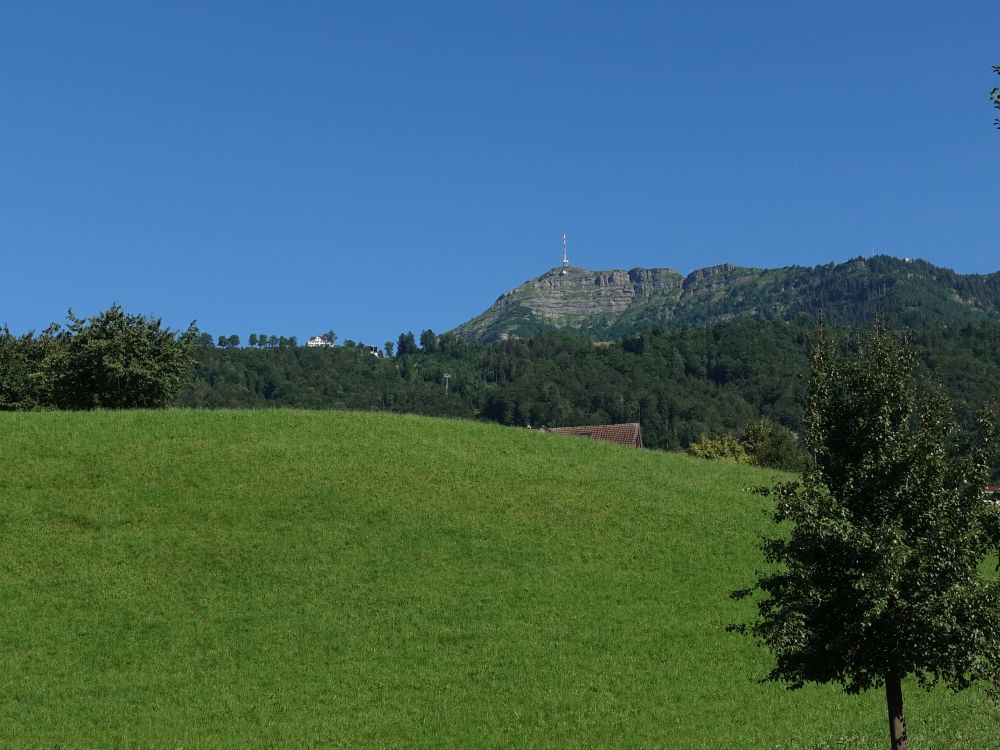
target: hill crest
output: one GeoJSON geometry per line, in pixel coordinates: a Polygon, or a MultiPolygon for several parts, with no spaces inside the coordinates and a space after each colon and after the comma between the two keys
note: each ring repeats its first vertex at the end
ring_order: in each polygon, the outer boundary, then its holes
{"type": "Polygon", "coordinates": [[[796,266],[768,269],[722,264],[699,269],[685,275],[671,268],[640,268],[593,271],[578,267],[554,268],[503,294],[483,313],[453,329],[453,333],[470,341],[487,342],[509,337],[528,337],[549,329],[567,328],[597,337],[615,337],[636,332],[653,325],[709,325],[739,318],[792,320],[803,314],[815,317],[821,310],[831,323],[865,326],[877,313],[897,325],[955,324],[1000,317],[1000,273],[966,276],[924,261],[876,256],[812,267],[796,266]]]}

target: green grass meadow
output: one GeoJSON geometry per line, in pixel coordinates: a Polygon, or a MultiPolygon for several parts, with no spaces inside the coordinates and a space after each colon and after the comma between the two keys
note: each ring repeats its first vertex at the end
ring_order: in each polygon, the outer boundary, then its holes
{"type": "MultiPolygon", "coordinates": [[[[749,584],[760,561],[757,536],[767,528],[763,500],[744,489],[777,478],[772,472],[468,422],[358,412],[165,412],[0,414],[0,748],[415,747],[882,748],[888,744],[883,694],[848,696],[829,686],[790,692],[759,680],[769,669],[769,655],[747,638],[725,632],[725,624],[748,617],[753,605],[728,599],[729,591],[749,584]]],[[[904,687],[913,750],[1000,747],[1000,711],[981,693],[924,692],[910,682],[904,687]]]]}

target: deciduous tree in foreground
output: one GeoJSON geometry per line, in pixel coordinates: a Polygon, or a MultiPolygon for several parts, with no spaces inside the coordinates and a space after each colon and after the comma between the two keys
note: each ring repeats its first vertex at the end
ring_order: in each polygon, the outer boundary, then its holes
{"type": "Polygon", "coordinates": [[[985,496],[994,425],[992,414],[982,416],[979,435],[972,445],[959,446],[950,406],[939,390],[918,384],[913,356],[897,337],[879,328],[846,344],[830,340],[821,330],[812,354],[805,438],[814,463],[797,480],[762,491],[777,499],[773,519],[781,528],[778,537],[764,542],[764,554],[774,570],[760,576],[754,588],[733,593],[739,598],[760,590],[757,619],[747,629],[770,648],[777,662],[767,678],[800,688],[805,682],[840,683],[849,694],[881,686],[886,692],[892,750],[908,748],[900,681],[911,674],[927,690],[940,683],[959,691],[983,679],[996,695],[1000,674],[1000,582],[983,575],[981,563],[997,550],[1000,512],[985,496]]]}
{"type": "MultiPolygon", "coordinates": [[[[65,328],[53,332],[52,353],[45,364],[52,378],[53,404],[60,409],[104,409],[165,408],[172,403],[179,389],[190,377],[192,351],[197,333],[193,323],[186,332],[178,335],[163,326],[161,320],[125,312],[118,303],[90,318],[78,318],[70,312],[65,328]]],[[[231,347],[239,345],[237,337],[229,337],[226,343],[231,347]]]]}
{"type": "Polygon", "coordinates": [[[200,336],[193,323],[184,333],[175,333],[163,327],[160,320],[126,313],[116,304],[107,310],[87,319],[78,318],[70,312],[65,328],[54,323],[36,338],[32,332],[16,338],[5,327],[0,329],[0,410],[164,408],[173,403],[180,388],[190,381],[193,361],[192,352],[200,336]]]}

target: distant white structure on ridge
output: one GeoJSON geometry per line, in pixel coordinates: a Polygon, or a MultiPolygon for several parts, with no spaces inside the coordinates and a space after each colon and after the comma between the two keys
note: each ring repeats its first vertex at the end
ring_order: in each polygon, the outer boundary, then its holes
{"type": "Polygon", "coordinates": [[[324,338],[320,336],[313,336],[308,339],[307,346],[310,347],[330,347],[334,345],[331,342],[324,338]]]}

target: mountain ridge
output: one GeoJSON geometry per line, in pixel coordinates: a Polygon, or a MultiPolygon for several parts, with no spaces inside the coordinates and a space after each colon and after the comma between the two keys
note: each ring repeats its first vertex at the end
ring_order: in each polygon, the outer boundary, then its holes
{"type": "Polygon", "coordinates": [[[513,336],[525,338],[547,330],[567,328],[596,337],[618,337],[658,324],[700,326],[742,318],[792,320],[801,315],[817,316],[821,312],[832,324],[863,325],[879,314],[891,325],[956,324],[1000,317],[1000,273],[963,275],[922,260],[901,259],[882,255],[817,266],[789,266],[770,269],[739,266],[727,263],[694,270],[686,275],[666,267],[591,271],[580,267],[554,268],[500,295],[486,311],[451,330],[465,340],[483,343],[513,336]]]}

